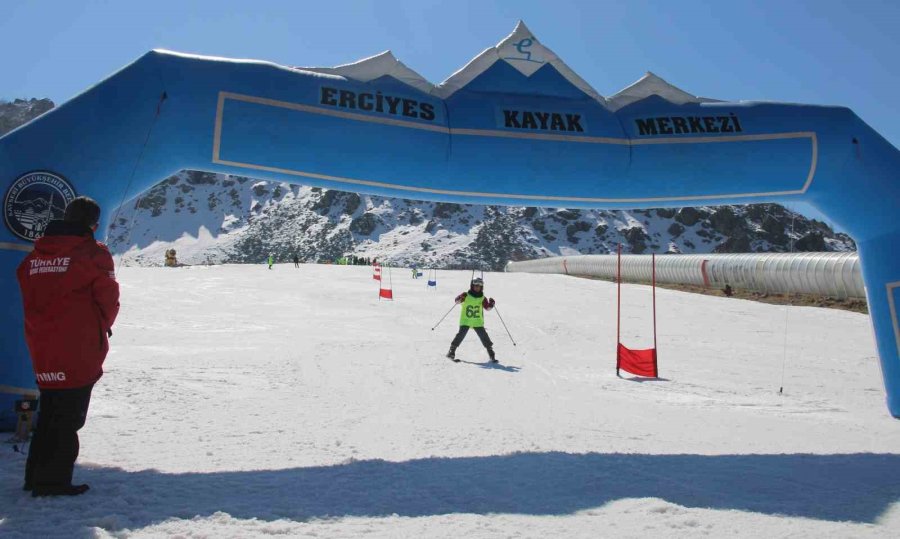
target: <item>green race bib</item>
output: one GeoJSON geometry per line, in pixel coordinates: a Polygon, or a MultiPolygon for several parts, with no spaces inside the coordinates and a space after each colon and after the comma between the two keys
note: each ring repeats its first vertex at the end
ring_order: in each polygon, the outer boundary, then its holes
{"type": "Polygon", "coordinates": [[[484,327],[483,311],[482,304],[483,298],[479,297],[474,297],[468,294],[461,305],[460,322],[460,326],[479,327],[484,327]]]}

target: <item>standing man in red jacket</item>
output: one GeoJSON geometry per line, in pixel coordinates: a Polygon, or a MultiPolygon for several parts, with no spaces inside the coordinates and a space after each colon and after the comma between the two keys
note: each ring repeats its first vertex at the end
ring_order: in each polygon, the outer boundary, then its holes
{"type": "Polygon", "coordinates": [[[17,274],[24,305],[25,334],[38,386],[41,392],[38,420],[27,460],[24,489],[33,491],[31,496],[78,495],[88,491],[88,484],[72,485],[74,464],[79,452],[78,430],[84,425],[93,386],[102,375],[102,365],[109,348],[108,338],[119,309],[119,288],[116,280],[113,260],[106,246],[94,239],[100,216],[100,206],[89,197],[77,197],[68,204],[62,221],[52,221],[41,238],[36,241],[34,248],[18,267],[17,274]]]}

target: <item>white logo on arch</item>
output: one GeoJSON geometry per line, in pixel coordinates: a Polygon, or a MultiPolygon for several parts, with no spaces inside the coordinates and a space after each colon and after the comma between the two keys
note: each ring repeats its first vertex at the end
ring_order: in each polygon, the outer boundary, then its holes
{"type": "Polygon", "coordinates": [[[43,171],[33,171],[25,174],[16,179],[7,192],[3,201],[4,217],[7,228],[17,237],[32,242],[41,237],[50,221],[62,219],[66,207],[76,196],[73,186],[64,178],[51,172],[43,171]]]}

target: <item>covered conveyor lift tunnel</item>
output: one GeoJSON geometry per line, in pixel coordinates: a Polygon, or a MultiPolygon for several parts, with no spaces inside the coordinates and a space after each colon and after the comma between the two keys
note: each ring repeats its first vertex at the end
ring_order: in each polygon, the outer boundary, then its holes
{"type": "Polygon", "coordinates": [[[90,195],[102,205],[105,230],[117,204],[179,170],[190,169],[243,175],[371,194],[463,203],[593,208],[639,208],[807,201],[845,229],[857,240],[890,413],[900,419],[900,333],[897,310],[900,300],[900,218],[900,152],[846,108],[775,103],[723,102],[695,97],[650,74],[612,97],[603,98],[520,23],[511,35],[485,51],[439,86],[433,85],[387,53],[336,68],[293,68],[267,63],[153,51],[44,116],[0,138],[0,171],[5,227],[0,228],[0,294],[3,298],[0,363],[0,414],[12,409],[12,400],[36,387],[23,334],[23,313],[14,271],[46,224],[74,195],[90,195]]]}

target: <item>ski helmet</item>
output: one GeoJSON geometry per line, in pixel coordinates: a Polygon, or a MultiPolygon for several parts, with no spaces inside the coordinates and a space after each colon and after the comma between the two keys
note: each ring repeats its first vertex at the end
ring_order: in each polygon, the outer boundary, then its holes
{"type": "Polygon", "coordinates": [[[471,286],[482,286],[483,288],[484,283],[483,279],[479,277],[475,278],[471,281],[471,286]]]}

